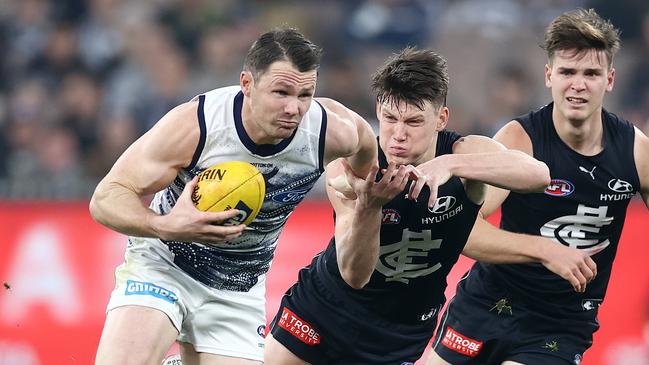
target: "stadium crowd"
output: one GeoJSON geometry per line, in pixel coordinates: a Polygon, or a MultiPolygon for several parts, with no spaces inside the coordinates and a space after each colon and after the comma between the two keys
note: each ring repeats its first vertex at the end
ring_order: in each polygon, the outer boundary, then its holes
{"type": "Polygon", "coordinates": [[[121,152],[173,106],[213,88],[239,83],[237,75],[248,45],[263,31],[284,23],[298,28],[325,49],[317,94],[338,99],[370,120],[375,118],[369,85],[370,76],[386,56],[408,44],[435,48],[448,58],[453,85],[447,103],[453,107],[453,126],[458,132],[491,135],[512,117],[550,101],[548,91],[542,88],[543,66],[538,36],[547,22],[560,12],[580,7],[594,7],[602,16],[622,26],[623,50],[615,61],[618,81],[606,107],[616,110],[649,133],[649,74],[643,70],[649,62],[649,3],[645,0],[556,0],[540,2],[529,0],[436,0],[324,1],[200,0],[25,0],[0,2],[0,118],[0,199],[85,199],[121,152]]]}

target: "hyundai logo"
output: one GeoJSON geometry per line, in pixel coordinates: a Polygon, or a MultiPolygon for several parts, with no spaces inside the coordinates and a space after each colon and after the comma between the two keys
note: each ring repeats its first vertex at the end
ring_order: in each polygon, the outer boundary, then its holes
{"type": "Polygon", "coordinates": [[[628,193],[633,191],[634,190],[633,185],[623,180],[614,178],[615,179],[611,179],[608,183],[608,187],[613,191],[620,193],[628,193]]]}
{"type": "Polygon", "coordinates": [[[434,207],[429,209],[430,212],[436,214],[442,214],[452,209],[454,206],[456,202],[456,198],[452,196],[443,196],[436,199],[434,207]]]}

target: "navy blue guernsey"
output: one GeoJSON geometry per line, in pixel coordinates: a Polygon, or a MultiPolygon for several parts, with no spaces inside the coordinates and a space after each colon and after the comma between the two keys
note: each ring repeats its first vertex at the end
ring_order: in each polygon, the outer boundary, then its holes
{"type": "MultiPolygon", "coordinates": [[[[341,277],[337,263],[335,241],[333,237],[327,249],[318,258],[318,275],[324,285],[341,293],[343,298],[349,298],[367,310],[389,321],[411,324],[418,323],[435,324],[437,313],[445,301],[444,292],[447,285],[446,277],[462,251],[474,224],[480,207],[469,199],[459,178],[453,177],[439,188],[438,197],[434,208],[428,210],[429,189],[424,189],[417,202],[406,199],[408,189],[384,206],[380,234],[380,249],[379,258],[369,282],[364,288],[357,290],[347,285],[341,277]]],[[[453,132],[443,131],[438,134],[436,156],[452,153],[452,146],[461,136],[453,132]]],[[[388,164],[384,154],[379,146],[379,166],[385,169],[388,164]]]]}
{"type": "Polygon", "coordinates": [[[598,307],[605,294],[629,202],[640,186],[633,153],[635,129],[631,123],[603,110],[603,150],[595,156],[584,156],[573,150],[562,141],[555,130],[552,119],[553,103],[517,119],[532,140],[534,157],[548,164],[552,180],[551,184],[544,193],[527,194],[511,193],[502,205],[501,228],[509,231],[543,236],[563,245],[588,251],[597,265],[597,276],[587,287],[586,293],[576,293],[568,282],[539,264],[498,265],[476,264],[477,268],[503,284],[514,294],[533,305],[546,309],[561,306],[571,312],[580,310],[589,311],[598,307]]]}

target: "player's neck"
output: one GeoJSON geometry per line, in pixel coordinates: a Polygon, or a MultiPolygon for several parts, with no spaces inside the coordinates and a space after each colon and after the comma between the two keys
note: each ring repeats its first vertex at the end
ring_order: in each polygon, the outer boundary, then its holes
{"type": "Polygon", "coordinates": [[[283,140],[280,138],[273,138],[265,133],[263,129],[257,125],[252,115],[252,111],[250,106],[244,98],[244,102],[242,106],[241,114],[242,124],[246,133],[251,140],[257,145],[276,144],[280,143],[283,140]]]}
{"type": "Polygon", "coordinates": [[[553,112],[553,124],[556,131],[562,141],[568,146],[580,154],[587,156],[592,156],[601,152],[604,147],[603,128],[601,112],[596,112],[592,114],[590,118],[580,121],[568,120],[555,109],[553,112]]]}

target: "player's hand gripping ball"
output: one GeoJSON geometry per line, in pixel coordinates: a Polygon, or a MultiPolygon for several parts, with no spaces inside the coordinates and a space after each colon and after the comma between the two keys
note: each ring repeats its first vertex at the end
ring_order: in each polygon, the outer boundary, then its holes
{"type": "Polygon", "coordinates": [[[237,208],[242,213],[228,221],[224,225],[250,224],[258,214],[264,201],[265,191],[265,183],[264,178],[257,168],[247,162],[231,161],[218,164],[206,169],[198,175],[199,180],[192,194],[192,200],[197,209],[202,211],[219,212],[237,208]]]}

